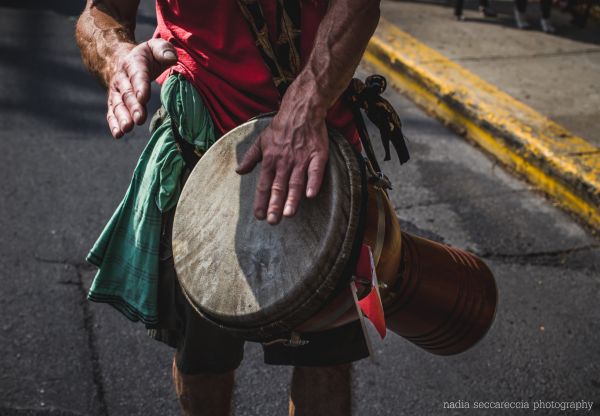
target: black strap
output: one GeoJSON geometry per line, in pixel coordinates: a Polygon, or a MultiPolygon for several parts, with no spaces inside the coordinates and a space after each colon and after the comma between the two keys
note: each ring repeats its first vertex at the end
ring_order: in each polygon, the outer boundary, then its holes
{"type": "Polygon", "coordinates": [[[377,162],[364,121],[362,117],[361,109],[365,111],[369,119],[378,127],[385,152],[384,161],[391,160],[390,149],[390,141],[394,147],[399,158],[401,164],[405,163],[410,159],[405,137],[403,133],[401,120],[391,104],[380,95],[386,90],[387,80],[382,75],[371,75],[364,81],[353,78],[347,91],[347,95],[353,105],[353,110],[360,137],[367,156],[377,173],[382,173],[377,162]]]}
{"type": "Polygon", "coordinates": [[[270,41],[268,29],[259,0],[237,0],[239,7],[247,23],[251,33],[266,65],[270,71],[275,85],[282,97],[289,86],[300,72],[301,66],[300,50],[301,26],[301,0],[278,0],[276,4],[277,27],[270,30],[276,29],[277,41],[274,46],[270,41]]]}

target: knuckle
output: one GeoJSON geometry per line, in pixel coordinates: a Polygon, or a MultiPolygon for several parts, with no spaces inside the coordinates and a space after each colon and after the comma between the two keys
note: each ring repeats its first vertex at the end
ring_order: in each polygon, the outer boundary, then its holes
{"type": "Polygon", "coordinates": [[[299,200],[298,196],[294,193],[290,193],[287,198],[287,203],[292,205],[296,205],[296,204],[299,200]]]}
{"type": "Polygon", "coordinates": [[[321,165],[313,164],[308,168],[308,173],[311,174],[317,174],[321,172],[322,171],[322,167],[321,165]]]}
{"type": "Polygon", "coordinates": [[[264,154],[263,155],[262,162],[264,167],[268,168],[271,168],[275,166],[275,159],[273,155],[268,153],[264,154]]]}
{"type": "Polygon", "coordinates": [[[262,182],[262,181],[258,183],[256,188],[257,192],[262,194],[267,193],[271,190],[271,188],[266,182],[262,182]]]}
{"type": "Polygon", "coordinates": [[[280,181],[275,181],[272,186],[272,192],[276,194],[279,194],[285,192],[287,189],[286,185],[282,182],[280,181]]]}
{"type": "Polygon", "coordinates": [[[123,100],[127,100],[131,98],[134,98],[134,92],[132,88],[130,87],[125,90],[124,90],[122,94],[123,100]]]}
{"type": "Polygon", "coordinates": [[[292,189],[296,190],[303,187],[304,183],[304,181],[297,179],[291,179],[289,183],[290,190],[291,189],[292,189]]]}

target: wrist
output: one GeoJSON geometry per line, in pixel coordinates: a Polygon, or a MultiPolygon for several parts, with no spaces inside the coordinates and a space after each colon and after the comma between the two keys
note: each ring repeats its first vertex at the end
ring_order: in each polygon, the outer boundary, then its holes
{"type": "Polygon", "coordinates": [[[315,78],[301,73],[290,86],[287,91],[282,100],[281,109],[290,111],[303,113],[310,117],[316,121],[321,120],[325,120],[328,111],[332,104],[332,100],[323,93],[323,89],[319,86],[315,78]]]}

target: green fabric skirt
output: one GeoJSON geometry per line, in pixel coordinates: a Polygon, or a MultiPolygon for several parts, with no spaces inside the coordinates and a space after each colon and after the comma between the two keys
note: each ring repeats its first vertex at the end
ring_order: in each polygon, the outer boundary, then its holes
{"type": "Polygon", "coordinates": [[[181,176],[185,166],[173,135],[172,126],[177,126],[180,136],[204,153],[216,140],[213,122],[198,92],[183,76],[177,74],[169,77],[163,85],[161,92],[162,107],[151,123],[151,137],[138,162],[126,194],[89,253],[86,260],[99,268],[88,294],[89,300],[111,304],[128,318],[152,326],[158,322],[158,309],[157,305],[161,227],[162,214],[175,207],[181,192],[181,176]]]}

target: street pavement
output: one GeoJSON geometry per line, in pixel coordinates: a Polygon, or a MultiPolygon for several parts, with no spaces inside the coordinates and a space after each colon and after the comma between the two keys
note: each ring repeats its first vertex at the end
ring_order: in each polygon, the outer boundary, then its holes
{"type": "MultiPolygon", "coordinates": [[[[84,297],[95,272],[83,259],[125,192],[132,170],[148,137],[146,125],[121,141],[111,140],[105,124],[105,94],[83,67],[73,39],[74,17],[82,7],[79,1],[21,3],[0,0],[0,141],[2,148],[0,155],[0,227],[3,231],[0,241],[0,415],[175,415],[179,413],[170,381],[171,349],[148,339],[142,326],[131,322],[106,305],[89,303],[84,297]]],[[[396,161],[385,162],[385,169],[395,186],[391,195],[404,230],[473,251],[484,258],[497,277],[500,298],[496,321],[486,338],[470,351],[454,357],[435,357],[390,333],[383,342],[374,338],[376,363],[366,359],[354,365],[354,415],[459,415],[469,411],[444,409],[444,402],[509,401],[590,401],[597,403],[589,414],[600,414],[600,245],[596,239],[524,183],[510,176],[476,149],[426,115],[391,89],[386,95],[398,109],[409,137],[412,160],[400,168],[396,161]]],[[[236,415],[285,415],[290,368],[264,366],[259,345],[248,344],[244,362],[238,372],[234,406],[236,415]]],[[[137,30],[139,40],[152,34],[152,5],[143,4],[137,30]]],[[[538,410],[536,414],[564,414],[559,410],[538,410]]],[[[527,414],[531,411],[505,411],[501,414],[527,414]]],[[[362,76],[370,71],[364,66],[358,73],[362,76]]],[[[470,411],[476,415],[495,412],[470,411]]]]}
{"type": "Polygon", "coordinates": [[[600,21],[590,18],[584,30],[570,25],[570,16],[554,8],[551,19],[557,30],[556,34],[545,34],[539,29],[540,8],[538,2],[530,2],[527,11],[532,30],[520,30],[516,28],[513,15],[514,2],[510,0],[491,0],[490,4],[499,12],[498,18],[484,18],[475,10],[478,3],[474,0],[465,2],[465,21],[457,21],[452,14],[454,1],[438,0],[423,0],[407,1],[383,0],[382,5],[382,16],[419,40],[488,82],[600,148],[600,21]]]}

